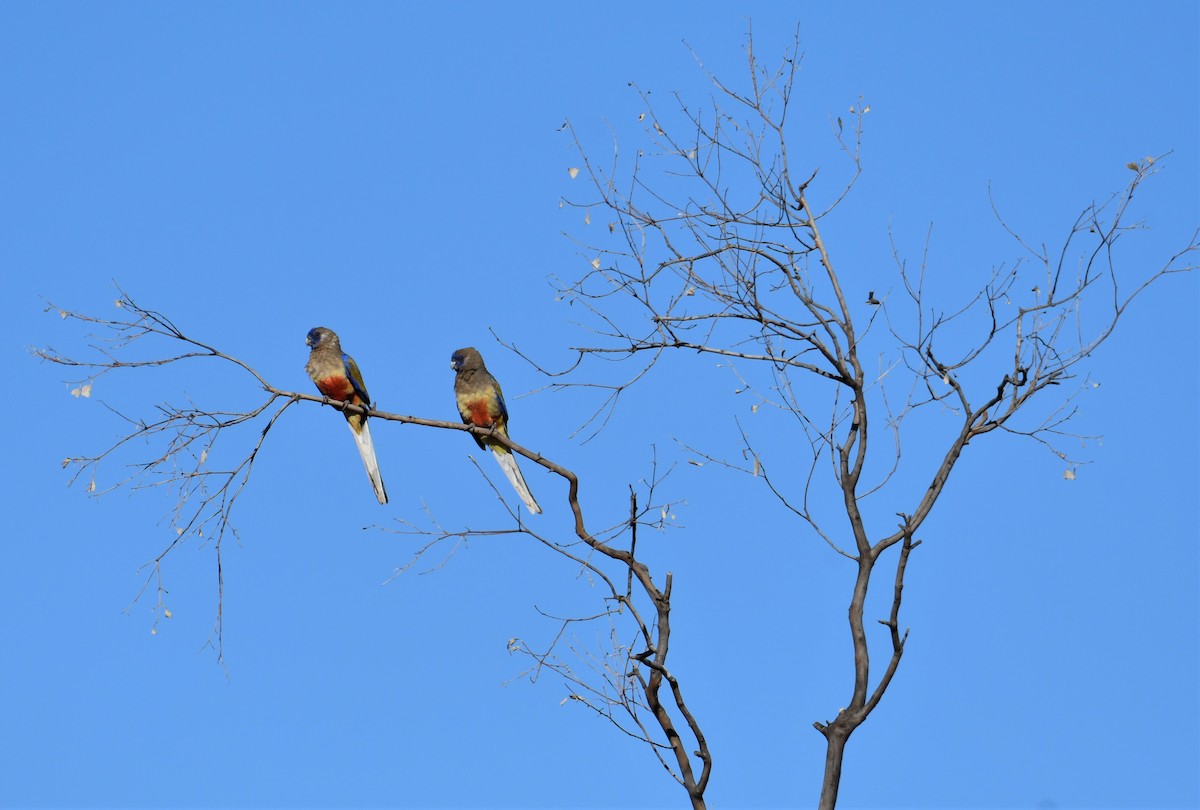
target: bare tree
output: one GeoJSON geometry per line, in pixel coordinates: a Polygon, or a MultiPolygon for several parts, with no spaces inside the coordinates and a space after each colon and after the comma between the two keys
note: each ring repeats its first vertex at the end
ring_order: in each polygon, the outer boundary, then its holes
{"type": "MultiPolygon", "coordinates": [[[[560,627],[547,648],[535,649],[519,638],[510,640],[509,649],[533,659],[527,674],[535,680],[543,669],[557,673],[574,687],[569,697],[591,708],[626,733],[648,744],[659,762],[687,792],[693,807],[702,808],[711,770],[711,756],[702,729],[686,704],[681,683],[669,667],[672,576],[668,571],[659,583],[636,553],[639,526],[656,526],[663,505],[654,503],[657,471],[644,482],[645,506],[639,506],[638,491],[631,487],[627,511],[614,525],[594,534],[587,526],[580,498],[577,474],[489,429],[440,420],[371,410],[371,419],[488,436],[554,473],[566,483],[564,496],[571,520],[559,537],[535,530],[493,485],[512,521],[505,528],[486,530],[444,530],[439,524],[407,531],[427,538],[399,573],[407,570],[433,550],[469,536],[521,533],[534,539],[602,585],[603,599],[593,615],[553,619],[560,627]],[[606,621],[613,647],[600,653],[578,646],[569,630],[574,624],[606,621]],[[561,644],[571,648],[571,654],[559,654],[561,644]]],[[[272,427],[292,406],[304,402],[363,413],[360,406],[274,386],[249,363],[184,333],[168,316],[141,306],[123,291],[115,302],[120,315],[104,318],[49,306],[47,310],[90,328],[88,353],[74,356],[47,347],[34,352],[40,359],[79,371],[73,394],[89,397],[98,378],[156,367],[216,361],[239,374],[249,389],[264,392],[260,403],[246,410],[215,410],[194,405],[157,404],[153,420],[113,411],[126,425],[126,432],[99,453],[63,460],[72,471],[71,483],[86,479],[88,492],[97,495],[123,487],[132,489],[165,488],[173,492],[171,522],[175,536],[145,567],[149,570],[137,598],[154,587],[156,619],[170,614],[164,603],[164,560],[184,542],[210,543],[214,552],[218,596],[211,642],[222,660],[224,581],[222,545],[235,531],[233,517],[272,427]],[[218,441],[240,442],[235,466],[215,469],[207,463],[218,441]],[[115,483],[97,490],[100,468],[113,462],[123,469],[115,483]]]]}
{"type": "MultiPolygon", "coordinates": [[[[809,449],[802,462],[782,461],[752,430],[735,421],[744,462],[691,445],[688,452],[761,480],[782,507],[857,571],[847,604],[854,672],[849,701],[829,720],[813,723],[828,743],[820,807],[835,806],[846,742],[881,701],[900,663],[908,633],[899,621],[906,568],[920,532],[969,442],[989,433],[1012,433],[1035,439],[1066,460],[1059,442],[1074,411],[1069,383],[1092,351],[1111,336],[1125,308],[1149,285],[1168,275],[1192,270],[1198,235],[1160,266],[1127,281],[1119,274],[1112,248],[1137,226],[1128,222],[1132,197],[1160,165],[1150,157],[1129,165],[1131,182],[1105,203],[1087,205],[1054,252],[1016,241],[1026,257],[992,272],[970,299],[944,308],[926,287],[925,261],[912,270],[896,249],[896,295],[851,287],[822,231],[858,178],[865,105],[855,104],[848,124],[835,118],[831,134],[846,156],[847,180],[830,188],[819,182],[817,167],[794,167],[788,146],[798,58],[793,50],[776,70],[761,64],[748,43],[748,87],[742,91],[710,75],[716,97],[710,106],[693,110],[680,96],[662,116],[643,92],[646,142],[626,162],[617,151],[610,167],[597,165],[569,122],[564,129],[579,151],[585,193],[567,203],[609,223],[601,242],[583,243],[589,265],[582,277],[562,283],[561,293],[591,311],[598,325],[570,370],[551,373],[550,387],[599,386],[604,398],[590,422],[599,431],[624,392],[682,350],[728,360],[760,408],[781,416],[809,449]],[[939,460],[927,469],[901,471],[909,416],[930,406],[947,415],[939,460]],[[893,595],[881,639],[869,635],[864,613],[868,587],[881,562],[893,595]],[[629,360],[635,368],[617,384],[599,384],[589,362],[597,358],[629,360]],[[864,516],[864,500],[890,497],[897,522],[881,527],[864,516]],[[894,485],[915,475],[926,485],[914,499],[894,485]],[[868,371],[866,357],[880,357],[878,370],[868,371]],[[872,669],[872,652],[886,662],[872,669]]],[[[402,573],[431,552],[478,534],[514,533],[529,537],[602,586],[602,601],[590,615],[551,617],[557,629],[548,645],[535,646],[514,638],[509,649],[531,657],[530,678],[549,670],[566,680],[573,698],[645,745],[686,792],[693,808],[703,808],[713,762],[707,741],[670,663],[672,574],[656,577],[637,552],[639,530],[662,527],[658,464],[600,530],[589,528],[579,499],[580,479],[573,471],[498,434],[491,437],[561,478],[569,525],[543,530],[510,506],[506,525],[486,531],[407,524],[422,539],[402,573]],[[600,650],[580,641],[575,626],[602,625],[609,643],[600,650]]],[[[358,407],[277,387],[245,361],[184,333],[167,315],[142,307],[122,291],[111,319],[50,307],[93,331],[89,351],[38,350],[41,359],[77,370],[76,392],[86,396],[98,377],[160,366],[217,361],[262,396],[252,408],[216,410],[191,403],[157,405],[154,419],[118,413],[127,429],[108,449],[65,461],[95,495],[98,468],[118,459],[128,466],[114,487],[171,489],[175,538],[151,561],[143,592],[154,589],[163,612],[163,562],[182,542],[209,542],[214,550],[218,593],[223,594],[222,543],[234,530],[233,517],[273,425],[298,403],[358,407]],[[210,468],[209,453],[223,436],[241,444],[233,467],[210,468]]],[[[370,411],[372,419],[484,435],[486,429],[424,417],[370,411]]],[[[212,638],[221,659],[222,600],[219,594],[212,638]]]]}
{"type": "Polygon", "coordinates": [[[570,122],[564,126],[582,162],[571,174],[587,188],[566,204],[586,212],[585,222],[607,223],[600,240],[577,240],[590,266],[580,278],[562,283],[560,293],[595,315],[595,342],[577,348],[578,360],[554,386],[595,385],[594,358],[630,360],[635,370],[610,386],[595,417],[602,425],[623,392],[677,352],[720,356],[762,407],[783,414],[811,450],[800,465],[776,459],[782,454],[737,421],[744,465],[693,446],[695,456],[755,475],[784,508],[857,570],[847,605],[854,674],[848,702],[830,720],[813,723],[828,743],[819,807],[835,807],[847,740],[880,703],[900,664],[908,634],[899,622],[906,569],[920,532],[968,444],[990,433],[1010,433],[1032,438],[1069,462],[1061,443],[1073,413],[1080,366],[1112,334],[1123,312],[1142,291],[1167,275],[1194,270],[1197,237],[1155,269],[1119,272],[1113,248],[1134,229],[1129,210],[1134,194],[1159,169],[1156,157],[1129,163],[1129,185],[1103,203],[1086,205],[1055,250],[1029,245],[998,218],[1024,256],[991,272],[969,299],[946,307],[927,287],[925,257],[915,271],[895,249],[897,296],[852,285],[822,231],[859,178],[864,116],[871,110],[860,101],[830,127],[849,168],[844,183],[819,183],[818,167],[799,165],[789,147],[795,129],[789,117],[800,59],[794,47],[775,69],[760,63],[748,38],[746,82],[741,89],[707,73],[714,90],[712,104],[696,109],[677,94],[663,111],[642,90],[644,137],[627,158],[615,143],[611,164],[596,162],[570,122]],[[901,468],[908,416],[931,405],[945,414],[939,459],[931,468],[901,468]],[[892,597],[882,639],[870,635],[863,612],[871,579],[891,548],[898,549],[886,566],[892,597]],[[880,527],[864,517],[864,500],[890,498],[896,523],[880,527]],[[915,476],[927,483],[915,498],[890,485],[915,476]]]}

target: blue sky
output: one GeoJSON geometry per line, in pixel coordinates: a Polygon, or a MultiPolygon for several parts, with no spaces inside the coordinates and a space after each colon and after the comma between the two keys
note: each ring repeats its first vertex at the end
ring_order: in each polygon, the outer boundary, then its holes
{"type": "MultiPolygon", "coordinates": [[[[798,23],[804,59],[793,122],[800,163],[837,176],[828,120],[865,98],[864,176],[825,234],[846,275],[897,290],[887,233],[915,261],[932,223],[929,282],[955,295],[1021,254],[992,217],[988,188],[1011,225],[1034,243],[1059,243],[1081,208],[1124,187],[1130,160],[1172,152],[1134,201],[1145,226],[1122,255],[1135,275],[1184,246],[1200,221],[1200,15],[1194,3],[814,4],[700,2],[591,6],[45,3],[0,5],[0,236],[7,377],[28,382],[5,397],[7,550],[0,601],[6,651],[1,669],[0,802],[5,806],[680,807],[686,798],[647,751],[571,702],[552,676],[528,684],[508,639],[544,643],[556,629],[538,614],[588,611],[597,595],[573,569],[526,538],[475,538],[435,572],[389,579],[420,541],[395,531],[429,513],[449,528],[503,527],[505,515],[468,458],[475,446],[461,435],[387,423],[373,430],[392,503],[377,506],[339,417],[318,407],[293,407],[272,431],[235,520],[241,542],[224,547],[224,669],[207,643],[217,607],[213,547],[189,541],[166,558],[169,619],[156,620],[139,568],[170,542],[169,496],[154,490],[91,497],[60,468],[62,458],[101,451],[123,428],[105,403],[147,418],[160,401],[243,407],[258,396],[248,381],[207,366],[106,376],[87,399],[69,396],[71,374],[32,359],[29,346],[83,351],[85,338],[44,303],[108,317],[119,286],[193,335],[251,363],[278,386],[307,392],[305,332],[318,324],[338,330],[382,410],[453,419],[451,351],[477,345],[507,390],[514,438],[579,472],[594,526],[621,521],[629,485],[685,457],[681,441],[733,454],[744,407],[728,369],[687,360],[657,369],[592,443],[570,436],[595,405],[594,396],[545,392],[536,371],[496,343],[492,332],[555,365],[587,338],[578,311],[557,300],[550,279],[577,277],[588,259],[565,234],[586,235],[580,211],[559,207],[578,159],[560,128],[568,117],[598,156],[638,142],[636,83],[664,106],[673,90],[701,105],[711,92],[687,45],[719,76],[742,83],[748,19],[764,62],[782,56],[798,23]]],[[[903,622],[913,631],[898,676],[880,707],[849,743],[841,807],[1193,807],[1200,804],[1200,623],[1197,507],[1198,279],[1192,274],[1151,288],[1092,361],[1076,429],[1089,435],[1075,481],[1063,480],[1063,463],[1032,442],[995,435],[970,446],[910,563],[903,622]]],[[[824,747],[811,722],[831,719],[850,693],[845,607],[853,571],[745,477],[681,462],[660,488],[677,526],[645,540],[654,570],[675,572],[674,665],[714,751],[710,807],[783,807],[816,803],[824,747]]],[[[532,470],[547,533],[569,532],[561,484],[532,470]]],[[[936,418],[912,439],[916,464],[938,438],[936,418]]],[[[764,435],[785,451],[798,437],[764,435]]]]}

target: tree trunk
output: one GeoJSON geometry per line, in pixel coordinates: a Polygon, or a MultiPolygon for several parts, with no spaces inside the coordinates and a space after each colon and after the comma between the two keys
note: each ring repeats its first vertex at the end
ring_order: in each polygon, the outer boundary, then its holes
{"type": "Polygon", "coordinates": [[[834,810],[837,800],[845,746],[848,740],[849,732],[838,727],[839,723],[836,721],[826,729],[827,749],[825,768],[820,798],[818,806],[819,810],[834,810]]]}

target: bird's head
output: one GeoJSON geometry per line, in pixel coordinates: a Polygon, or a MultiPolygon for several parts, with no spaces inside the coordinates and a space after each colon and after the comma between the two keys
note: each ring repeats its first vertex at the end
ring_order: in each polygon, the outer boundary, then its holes
{"type": "Polygon", "coordinates": [[[451,367],[456,373],[468,369],[482,366],[482,359],[478,351],[472,347],[469,347],[456,350],[452,355],[451,360],[451,367]]]}
{"type": "Polygon", "coordinates": [[[311,348],[316,348],[329,340],[334,334],[332,331],[324,327],[316,327],[309,330],[306,339],[306,344],[311,348]]]}

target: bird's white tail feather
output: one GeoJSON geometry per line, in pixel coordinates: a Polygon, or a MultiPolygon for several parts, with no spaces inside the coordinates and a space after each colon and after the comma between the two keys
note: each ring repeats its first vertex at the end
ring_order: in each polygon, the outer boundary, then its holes
{"type": "Polygon", "coordinates": [[[356,431],[353,426],[348,422],[359,452],[379,503],[386,504],[388,499],[377,461],[373,444],[370,434],[368,422],[364,420],[361,432],[356,431]]]}
{"type": "Polygon", "coordinates": [[[512,485],[531,513],[539,514],[542,510],[532,495],[517,465],[515,454],[499,448],[493,448],[493,452],[499,465],[512,485]]]}

